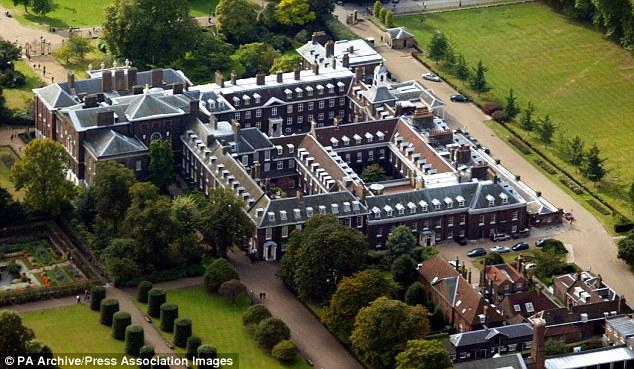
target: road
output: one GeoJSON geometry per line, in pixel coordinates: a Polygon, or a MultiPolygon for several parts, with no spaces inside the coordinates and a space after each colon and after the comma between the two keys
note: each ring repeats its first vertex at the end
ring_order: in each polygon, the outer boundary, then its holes
{"type": "MultiPolygon", "coordinates": [[[[370,21],[365,20],[349,27],[361,37],[375,37],[376,48],[386,60],[386,67],[400,81],[416,79],[447,102],[446,117],[449,127],[466,129],[484,145],[490,149],[494,157],[501,159],[501,163],[513,173],[521,176],[523,181],[537,191],[541,191],[544,197],[555,205],[568,211],[573,211],[576,221],[572,226],[566,225],[562,226],[556,237],[573,249],[576,264],[583,269],[601,273],[604,281],[621,294],[630,294],[634,285],[634,276],[627,265],[617,258],[617,249],[614,240],[599,221],[589,212],[510,147],[505,141],[506,137],[499,137],[483,122],[491,119],[473,104],[455,103],[450,102],[450,96],[457,93],[453,88],[444,82],[438,83],[421,80],[421,74],[430,71],[412,57],[409,50],[393,50],[381,41],[382,31],[370,21]]],[[[340,19],[345,19],[345,14],[350,11],[338,5],[335,10],[340,19]]]]}

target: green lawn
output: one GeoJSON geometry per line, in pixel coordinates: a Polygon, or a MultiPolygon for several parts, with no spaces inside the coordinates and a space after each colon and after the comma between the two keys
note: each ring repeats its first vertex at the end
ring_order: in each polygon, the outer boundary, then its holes
{"type": "MultiPolygon", "coordinates": [[[[405,26],[415,34],[420,45],[425,48],[428,44],[433,31],[439,29],[448,36],[458,53],[464,54],[469,64],[474,65],[480,58],[488,69],[487,77],[494,90],[478,98],[480,102],[492,99],[503,101],[511,87],[523,107],[529,99],[536,105],[539,115],[549,114],[567,138],[578,134],[586,141],[586,147],[596,142],[607,159],[606,167],[611,171],[599,188],[600,193],[624,214],[632,214],[625,201],[626,186],[634,179],[634,144],[634,132],[631,128],[634,124],[634,56],[603,37],[601,33],[554,12],[547,6],[537,3],[431,14],[421,23],[420,16],[396,17],[396,25],[405,26]]],[[[548,149],[549,156],[573,174],[576,170],[563,163],[554,150],[548,149]]],[[[445,73],[445,77],[462,89],[463,84],[445,73]]],[[[534,133],[529,139],[538,146],[534,133]]]]}
{"type": "Polygon", "coordinates": [[[33,99],[32,89],[43,86],[43,82],[41,80],[29,66],[23,61],[19,61],[15,63],[15,69],[25,75],[26,79],[26,83],[23,87],[16,89],[4,88],[3,93],[6,99],[6,106],[13,110],[24,110],[33,99]]]}
{"type": "MultiPolygon", "coordinates": [[[[23,199],[23,191],[16,192],[14,188],[13,184],[10,178],[10,169],[4,164],[3,160],[0,160],[0,187],[7,189],[16,199],[23,199]]],[[[17,160],[18,158],[14,151],[8,146],[0,146],[0,159],[4,156],[9,156],[13,158],[13,160],[17,160]]],[[[14,139],[20,139],[15,137],[14,139]]]]}
{"type": "MultiPolygon", "coordinates": [[[[34,23],[59,28],[96,26],[102,23],[105,19],[103,9],[112,3],[112,0],[94,0],[90,1],[80,0],[54,0],[54,10],[44,17],[40,17],[29,13],[24,13],[24,6],[14,6],[12,0],[0,0],[0,4],[11,11],[18,21],[22,23],[34,23]]],[[[190,0],[191,8],[191,14],[194,16],[202,16],[209,15],[210,9],[215,8],[219,0],[190,0]]]]}
{"type": "MultiPolygon", "coordinates": [[[[219,296],[208,294],[203,287],[192,287],[181,289],[167,291],[167,301],[179,305],[179,317],[187,317],[193,321],[193,334],[202,338],[203,344],[210,344],[216,347],[220,353],[238,353],[240,368],[277,369],[291,368],[296,369],[307,369],[311,367],[304,360],[298,357],[295,362],[288,364],[283,364],[274,359],[260,348],[242,325],[242,316],[248,307],[248,300],[244,300],[240,303],[233,305],[219,296]]],[[[172,340],[172,334],[161,332],[167,339],[172,340]]],[[[156,319],[152,322],[158,326],[160,320],[156,319]]],[[[142,310],[146,311],[146,305],[140,305],[142,310]]]]}

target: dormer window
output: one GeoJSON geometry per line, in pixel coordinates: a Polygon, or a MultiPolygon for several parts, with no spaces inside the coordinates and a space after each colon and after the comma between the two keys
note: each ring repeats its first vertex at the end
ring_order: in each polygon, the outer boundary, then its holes
{"type": "Polygon", "coordinates": [[[300,219],[301,217],[301,210],[299,209],[294,209],[293,211],[295,219],[300,219]]]}
{"type": "Polygon", "coordinates": [[[303,90],[299,87],[298,87],[295,89],[296,95],[299,99],[300,98],[303,96],[303,90]]]}
{"type": "Polygon", "coordinates": [[[240,98],[236,96],[234,96],[233,99],[234,106],[237,107],[240,105],[240,98]]]}
{"type": "Polygon", "coordinates": [[[334,84],[333,86],[330,82],[328,85],[327,83],[327,86],[329,93],[332,93],[330,94],[334,93],[334,84]]]}
{"type": "Polygon", "coordinates": [[[380,208],[376,207],[373,207],[372,211],[375,219],[379,219],[381,216],[381,212],[380,208]]]}
{"type": "Polygon", "coordinates": [[[280,217],[281,221],[286,221],[287,219],[287,212],[283,210],[281,211],[280,212],[280,217]]]}
{"type": "Polygon", "coordinates": [[[439,200],[435,199],[433,199],[432,202],[433,205],[435,210],[440,210],[441,206],[441,204],[439,200]]]}
{"type": "Polygon", "coordinates": [[[255,98],[255,103],[258,104],[260,103],[261,96],[259,94],[255,93],[253,95],[254,100],[255,98]]]}
{"type": "Polygon", "coordinates": [[[463,207],[465,202],[465,199],[461,196],[457,196],[456,199],[458,202],[458,207],[463,207]]]}
{"type": "Polygon", "coordinates": [[[270,222],[275,222],[275,213],[273,212],[268,212],[268,218],[270,222]]]}
{"type": "Polygon", "coordinates": [[[447,209],[451,209],[453,206],[453,200],[451,198],[447,197],[444,200],[444,201],[446,205],[447,209]]]}
{"type": "Polygon", "coordinates": [[[508,204],[509,200],[508,196],[504,193],[500,193],[499,197],[502,199],[502,204],[508,204]]]}
{"type": "Polygon", "coordinates": [[[343,211],[346,213],[350,212],[351,208],[350,207],[350,203],[348,202],[344,202],[343,205],[343,211]]]}
{"type": "Polygon", "coordinates": [[[427,212],[428,210],[428,205],[425,201],[421,200],[419,203],[419,204],[421,207],[421,211],[423,212],[427,212]]]}
{"type": "Polygon", "coordinates": [[[495,205],[495,198],[491,195],[490,194],[486,196],[487,202],[488,200],[488,206],[491,207],[495,205]]]}
{"type": "Polygon", "coordinates": [[[294,152],[294,145],[292,144],[287,144],[288,153],[291,154],[295,153],[294,152]]]}
{"type": "Polygon", "coordinates": [[[360,209],[360,205],[359,201],[353,201],[352,204],[352,210],[355,211],[359,211],[360,209]]]}
{"type": "Polygon", "coordinates": [[[344,146],[345,146],[349,145],[350,141],[350,140],[347,136],[343,136],[342,139],[343,143],[344,141],[344,146]]]}
{"type": "Polygon", "coordinates": [[[249,105],[250,103],[251,98],[247,95],[243,95],[242,99],[244,100],[244,105],[249,105]]]}
{"type": "Polygon", "coordinates": [[[338,214],[339,212],[339,208],[337,204],[332,204],[331,206],[331,210],[333,214],[338,214]]]}
{"type": "Polygon", "coordinates": [[[320,205],[319,208],[319,212],[321,215],[325,215],[326,213],[326,207],[324,205],[320,205]]]}
{"type": "Polygon", "coordinates": [[[332,146],[334,147],[338,147],[338,142],[339,142],[336,138],[332,137],[330,140],[332,146]]]}
{"type": "Polygon", "coordinates": [[[373,135],[371,133],[367,132],[365,134],[366,140],[368,143],[372,143],[373,141],[373,135]]]}
{"type": "Polygon", "coordinates": [[[362,140],[361,136],[360,136],[357,134],[356,133],[353,137],[355,141],[356,144],[361,144],[361,138],[362,140]]]}
{"type": "Polygon", "coordinates": [[[323,95],[324,91],[324,87],[321,85],[317,85],[316,87],[318,91],[318,95],[323,95]]]}
{"type": "Polygon", "coordinates": [[[388,217],[391,217],[393,212],[392,208],[388,205],[387,204],[384,208],[384,210],[385,210],[388,217]]]}
{"type": "Polygon", "coordinates": [[[345,84],[343,82],[339,81],[338,83],[337,81],[337,85],[339,89],[339,92],[345,92],[345,84]]]}
{"type": "Polygon", "coordinates": [[[376,136],[377,136],[379,141],[383,141],[385,137],[386,136],[382,133],[384,132],[379,131],[377,133],[376,131],[376,136]]]}
{"type": "Polygon", "coordinates": [[[283,155],[283,147],[279,145],[277,146],[276,147],[278,156],[279,155],[283,155]]]}
{"type": "Polygon", "coordinates": [[[292,99],[293,95],[292,91],[289,89],[285,89],[286,98],[288,99],[292,99]]]}
{"type": "Polygon", "coordinates": [[[306,210],[307,217],[309,218],[313,216],[313,208],[311,207],[307,207],[306,210]]]}
{"type": "Polygon", "coordinates": [[[410,211],[410,214],[415,214],[416,212],[416,206],[413,202],[409,202],[407,205],[410,211]]]}
{"type": "Polygon", "coordinates": [[[313,96],[313,88],[310,86],[306,86],[307,96],[313,96]]]}
{"type": "Polygon", "coordinates": [[[400,215],[404,215],[405,211],[405,207],[401,204],[399,202],[396,206],[397,211],[398,209],[398,214],[400,215]]]}

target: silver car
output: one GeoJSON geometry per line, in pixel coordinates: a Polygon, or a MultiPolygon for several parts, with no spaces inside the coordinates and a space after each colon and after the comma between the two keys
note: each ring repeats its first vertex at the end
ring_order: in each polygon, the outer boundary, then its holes
{"type": "Polygon", "coordinates": [[[422,73],[422,78],[426,80],[437,82],[441,82],[441,78],[435,74],[433,73],[424,73],[423,75],[422,73]]]}

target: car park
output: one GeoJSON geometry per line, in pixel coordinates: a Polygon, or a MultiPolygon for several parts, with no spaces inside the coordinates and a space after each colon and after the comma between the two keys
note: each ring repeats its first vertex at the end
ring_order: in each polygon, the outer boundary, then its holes
{"type": "Polygon", "coordinates": [[[467,256],[472,257],[474,257],[483,256],[487,254],[487,251],[483,248],[479,247],[481,248],[475,248],[471,250],[467,253],[467,256]]]}
{"type": "Polygon", "coordinates": [[[511,251],[512,250],[508,247],[504,246],[495,246],[490,249],[491,252],[496,253],[506,253],[511,251]]]}
{"type": "Polygon", "coordinates": [[[515,251],[520,251],[529,249],[529,244],[526,242],[518,242],[512,246],[512,250],[515,251]]]}
{"type": "Polygon", "coordinates": [[[441,82],[441,80],[439,76],[433,73],[424,73],[423,75],[422,73],[422,78],[426,80],[437,82],[441,82]]]}
{"type": "Polygon", "coordinates": [[[505,241],[510,239],[511,238],[510,235],[509,235],[505,233],[493,233],[495,234],[491,234],[491,240],[495,242],[501,241],[505,241]]]}
{"type": "Polygon", "coordinates": [[[450,99],[451,99],[452,102],[469,102],[470,100],[469,98],[463,95],[459,94],[457,95],[452,95],[450,99]]]}

